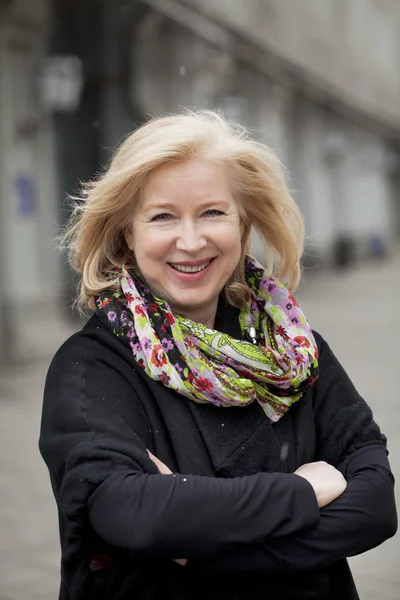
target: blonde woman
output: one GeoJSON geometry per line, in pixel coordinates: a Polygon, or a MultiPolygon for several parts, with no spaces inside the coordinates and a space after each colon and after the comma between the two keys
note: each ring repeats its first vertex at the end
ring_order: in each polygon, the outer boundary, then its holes
{"type": "Polygon", "coordinates": [[[85,326],[59,349],[50,366],[45,388],[40,449],[48,467],[59,512],[62,558],[61,600],[251,599],[341,600],[358,598],[345,557],[366,551],[393,535],[397,527],[393,483],[383,435],[326,342],[312,329],[291,293],[299,282],[303,237],[302,218],[286,187],[281,165],[272,152],[214,112],[184,112],[147,122],[123,142],[106,172],[84,188],[62,242],[81,277],[77,304],[94,313],[85,326]],[[266,244],[266,268],[250,256],[249,239],[254,227],[266,244]]]}

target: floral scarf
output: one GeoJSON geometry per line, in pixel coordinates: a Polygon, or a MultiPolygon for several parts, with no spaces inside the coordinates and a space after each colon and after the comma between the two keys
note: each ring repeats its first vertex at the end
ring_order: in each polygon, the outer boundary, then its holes
{"type": "Polygon", "coordinates": [[[253,296],[239,315],[239,322],[244,336],[252,335],[253,341],[240,340],[172,313],[167,302],[155,297],[139,279],[133,279],[124,267],[120,277],[121,291],[106,291],[96,298],[96,312],[116,336],[124,338],[129,344],[137,363],[151,379],[155,380],[198,403],[211,403],[220,407],[245,406],[257,400],[271,421],[278,421],[307,388],[314,383],[318,375],[318,350],[310,327],[297,303],[285,287],[252,258],[247,256],[245,266],[246,279],[253,296]]]}

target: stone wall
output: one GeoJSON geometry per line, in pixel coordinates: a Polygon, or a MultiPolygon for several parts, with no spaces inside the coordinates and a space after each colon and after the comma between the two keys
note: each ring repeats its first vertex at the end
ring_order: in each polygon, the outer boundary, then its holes
{"type": "Polygon", "coordinates": [[[189,5],[244,33],[257,41],[260,45],[272,50],[309,74],[316,77],[327,86],[331,86],[348,102],[400,125],[400,71],[399,67],[400,47],[400,3],[396,0],[310,0],[221,0],[182,0],[183,4],[189,5]]]}

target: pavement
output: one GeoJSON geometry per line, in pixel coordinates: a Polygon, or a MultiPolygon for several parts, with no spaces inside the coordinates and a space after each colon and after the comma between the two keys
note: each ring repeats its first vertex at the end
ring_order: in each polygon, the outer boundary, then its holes
{"type": "MultiPolygon", "coordinates": [[[[47,473],[37,449],[42,393],[45,375],[51,356],[64,339],[72,333],[74,327],[61,322],[53,315],[51,324],[47,316],[30,331],[23,360],[3,368],[0,380],[0,600],[57,600],[59,580],[59,546],[56,511],[47,473]],[[26,348],[37,348],[37,339],[41,342],[42,353],[26,352],[26,348]]],[[[296,295],[313,327],[327,339],[361,393],[373,409],[376,420],[388,437],[391,463],[395,474],[400,472],[400,397],[398,381],[399,368],[395,358],[399,348],[400,330],[400,254],[385,262],[368,264],[340,273],[307,271],[300,289],[296,295]]],[[[396,600],[400,598],[400,534],[378,548],[351,560],[351,566],[362,600],[396,600]]],[[[398,483],[396,492],[399,501],[400,487],[398,483]]]]}

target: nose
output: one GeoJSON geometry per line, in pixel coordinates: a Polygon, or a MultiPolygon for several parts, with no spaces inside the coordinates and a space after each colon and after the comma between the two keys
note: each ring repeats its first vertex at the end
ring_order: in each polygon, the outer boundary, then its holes
{"type": "Polygon", "coordinates": [[[207,243],[206,239],[201,233],[198,227],[193,223],[186,222],[181,224],[180,232],[177,239],[176,244],[177,249],[190,253],[195,253],[202,249],[206,247],[207,243]]]}

